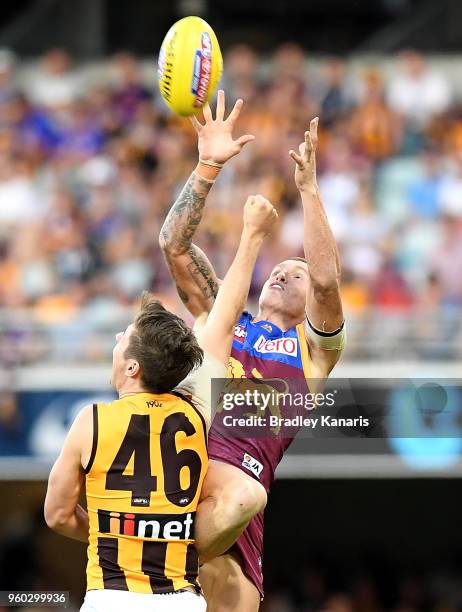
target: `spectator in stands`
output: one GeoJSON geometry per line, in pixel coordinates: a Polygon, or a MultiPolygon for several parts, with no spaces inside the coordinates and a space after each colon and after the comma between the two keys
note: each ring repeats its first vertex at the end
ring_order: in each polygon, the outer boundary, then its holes
{"type": "Polygon", "coordinates": [[[44,233],[44,249],[50,253],[57,273],[63,284],[78,282],[83,283],[92,263],[85,235],[86,225],[83,214],[76,202],[72,194],[62,189],[55,192],[51,199],[49,208],[44,219],[44,225],[47,229],[44,233]]]}
{"type": "Polygon", "coordinates": [[[398,150],[401,139],[401,122],[398,116],[387,104],[384,98],[382,75],[376,70],[368,70],[364,76],[364,96],[361,102],[353,111],[350,124],[350,136],[353,143],[357,148],[360,154],[375,161],[379,161],[392,155],[398,150]]]}
{"type": "Polygon", "coordinates": [[[255,102],[261,86],[260,79],[258,72],[258,58],[256,54],[250,46],[243,44],[239,44],[232,47],[225,56],[225,61],[226,71],[224,77],[225,81],[224,86],[226,92],[230,97],[230,103],[239,98],[245,99],[247,108],[255,102]]]}
{"type": "Polygon", "coordinates": [[[37,300],[45,296],[56,293],[59,289],[59,279],[56,274],[51,257],[43,247],[42,241],[44,234],[39,225],[27,225],[22,228],[20,237],[15,237],[12,248],[12,257],[19,267],[20,272],[19,279],[20,290],[24,301],[24,305],[30,304],[31,305],[35,304],[37,300]]]}
{"type": "Polygon", "coordinates": [[[150,287],[154,271],[153,267],[146,255],[147,250],[148,244],[143,245],[140,241],[137,233],[133,227],[127,226],[125,228],[110,236],[106,242],[103,255],[105,263],[109,266],[111,281],[121,300],[129,304],[133,303],[146,287],[150,287]]]}
{"type": "Polygon", "coordinates": [[[320,118],[323,125],[329,127],[338,119],[344,117],[351,107],[352,102],[349,98],[347,90],[346,79],[346,66],[344,61],[340,58],[329,58],[323,68],[324,84],[324,89],[320,106],[320,118]]]}
{"type": "Polygon", "coordinates": [[[375,305],[384,311],[395,312],[404,312],[409,311],[413,303],[413,297],[409,288],[406,282],[393,261],[385,261],[382,266],[377,277],[374,290],[373,299],[375,305]]]}
{"type": "Polygon", "coordinates": [[[43,213],[43,207],[37,186],[34,182],[34,175],[33,170],[25,157],[17,154],[2,155],[0,152],[0,233],[8,232],[15,225],[31,222],[38,219],[43,213]]]}
{"type": "Polygon", "coordinates": [[[14,131],[16,143],[22,154],[35,158],[42,159],[43,155],[48,156],[56,151],[60,142],[60,135],[56,118],[48,114],[46,110],[32,105],[26,97],[21,94],[18,94],[9,100],[8,108],[8,117],[7,122],[10,128],[14,131]]]}
{"type": "Polygon", "coordinates": [[[436,153],[430,150],[425,152],[421,155],[422,176],[409,185],[408,198],[412,213],[419,218],[433,220],[437,218],[440,212],[442,177],[440,166],[440,160],[436,153]]]}
{"type": "Polygon", "coordinates": [[[307,83],[306,58],[303,49],[297,44],[290,41],[279,46],[276,50],[273,57],[273,66],[271,74],[271,80],[277,83],[286,80],[293,80],[299,83],[301,87],[305,87],[307,83]]]}
{"type": "Polygon", "coordinates": [[[358,199],[360,190],[359,181],[354,171],[351,149],[347,140],[337,139],[330,143],[325,155],[325,171],[319,179],[319,186],[332,229],[338,240],[348,240],[349,220],[352,208],[358,199]]]}
{"type": "Polygon", "coordinates": [[[83,85],[77,75],[71,68],[71,62],[69,54],[63,49],[57,48],[48,51],[42,58],[38,70],[34,71],[26,84],[26,91],[30,99],[34,104],[52,109],[59,109],[75,101],[82,93],[83,85]]]}
{"type": "Polygon", "coordinates": [[[452,89],[448,81],[442,73],[430,67],[423,56],[415,50],[405,50],[398,56],[398,68],[390,79],[387,90],[387,99],[392,109],[403,116],[409,123],[411,127],[419,131],[423,130],[433,116],[445,112],[449,107],[453,99],[452,89]]]}
{"type": "Polygon", "coordinates": [[[75,158],[77,162],[85,159],[101,151],[104,141],[104,135],[99,125],[87,110],[86,104],[82,99],[69,104],[67,108],[62,111],[55,125],[58,135],[57,154],[75,158]]]}
{"type": "Polygon", "coordinates": [[[431,269],[441,288],[442,301],[443,305],[450,306],[462,306],[462,226],[460,218],[452,215],[446,215],[443,219],[444,236],[442,246],[439,251],[435,254],[431,263],[431,269]]]}
{"type": "Polygon", "coordinates": [[[389,230],[387,220],[374,210],[371,194],[367,185],[363,184],[359,188],[347,217],[347,225],[346,234],[341,242],[342,250],[342,265],[349,269],[357,279],[368,284],[372,283],[379,273],[384,261],[384,253],[381,247],[382,243],[387,237],[389,230]]]}
{"type": "Polygon", "coordinates": [[[116,111],[122,124],[131,120],[142,102],[150,99],[152,94],[144,84],[141,77],[139,64],[133,54],[126,52],[116,53],[112,60],[112,69],[115,89],[113,95],[113,103],[116,111]]]}
{"type": "Polygon", "coordinates": [[[454,155],[452,172],[444,178],[438,193],[438,202],[442,213],[455,216],[462,217],[462,152],[461,152],[454,155]]]}

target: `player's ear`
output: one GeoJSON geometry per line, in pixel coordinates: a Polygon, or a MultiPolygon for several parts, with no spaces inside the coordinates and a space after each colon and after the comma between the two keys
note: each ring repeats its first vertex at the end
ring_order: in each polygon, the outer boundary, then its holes
{"type": "Polygon", "coordinates": [[[140,366],[138,362],[134,359],[128,359],[125,365],[124,372],[125,376],[130,377],[135,377],[139,374],[140,370],[140,366]]]}

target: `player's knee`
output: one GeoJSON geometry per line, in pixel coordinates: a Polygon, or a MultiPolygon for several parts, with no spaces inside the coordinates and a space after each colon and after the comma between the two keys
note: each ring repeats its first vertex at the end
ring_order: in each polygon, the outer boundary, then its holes
{"type": "Polygon", "coordinates": [[[251,520],[255,515],[264,510],[267,502],[267,495],[263,487],[255,481],[250,480],[246,480],[231,490],[229,490],[223,500],[224,505],[228,510],[231,522],[246,522],[251,520]]]}
{"type": "Polygon", "coordinates": [[[239,489],[239,501],[243,506],[246,514],[250,515],[250,518],[263,511],[267,502],[267,495],[263,487],[259,483],[252,481],[247,481],[243,487],[239,489]]]}

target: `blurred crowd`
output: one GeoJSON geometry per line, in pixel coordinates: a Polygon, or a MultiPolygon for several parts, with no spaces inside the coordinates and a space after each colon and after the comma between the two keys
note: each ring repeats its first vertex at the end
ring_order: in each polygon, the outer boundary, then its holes
{"type": "MultiPolygon", "coordinates": [[[[289,42],[263,60],[249,46],[237,45],[226,52],[223,85],[229,106],[240,96],[246,101],[236,132],[256,135],[239,156],[227,164],[210,195],[208,209],[197,237],[221,276],[232,258],[240,230],[242,206],[248,194],[261,193],[270,198],[279,210],[280,227],[262,251],[253,282],[251,299],[255,302],[261,286],[274,264],[290,255],[302,255],[302,214],[288,150],[298,146],[312,116],[320,115],[318,180],[327,213],[339,245],[343,270],[342,293],[350,328],[350,352],[367,356],[372,323],[388,339],[390,352],[417,345],[430,357],[460,356],[460,312],[462,301],[462,102],[451,79],[418,53],[407,49],[393,58],[392,70],[385,71],[382,64],[371,64],[358,71],[340,57],[312,63],[298,46],[289,42]]],[[[63,329],[82,339],[82,329],[103,328],[124,315],[143,289],[150,288],[173,310],[181,308],[157,244],[158,233],[168,211],[197,161],[196,137],[188,120],[171,114],[160,97],[155,82],[155,61],[146,72],[135,56],[123,51],[108,59],[96,75],[75,63],[63,49],[52,49],[27,68],[9,49],[0,50],[0,312],[28,311],[37,325],[54,326],[62,348],[63,329]]],[[[28,351],[18,359],[28,361],[47,355],[48,349],[30,332],[28,351]]],[[[86,341],[84,357],[107,358],[100,342],[86,341]]],[[[27,332],[22,322],[11,338],[5,323],[0,329],[14,343],[27,332]]],[[[72,353],[75,342],[64,347],[72,353]]]]}
{"type": "Polygon", "coordinates": [[[333,569],[324,564],[302,565],[301,569],[289,578],[279,579],[280,586],[270,587],[260,612],[459,612],[462,608],[462,595],[460,585],[461,574],[454,566],[428,571],[406,570],[394,567],[390,568],[384,567],[372,569],[347,570],[333,569]]]}

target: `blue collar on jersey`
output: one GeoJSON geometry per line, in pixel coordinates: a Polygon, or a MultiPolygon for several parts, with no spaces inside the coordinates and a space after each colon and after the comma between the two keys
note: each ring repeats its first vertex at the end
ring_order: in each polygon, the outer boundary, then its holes
{"type": "Polygon", "coordinates": [[[286,334],[293,330],[297,327],[296,325],[284,331],[274,323],[268,320],[254,321],[254,317],[251,313],[247,311],[243,311],[243,315],[247,316],[250,321],[252,325],[257,326],[266,330],[272,336],[276,336],[278,337],[286,334]]]}

